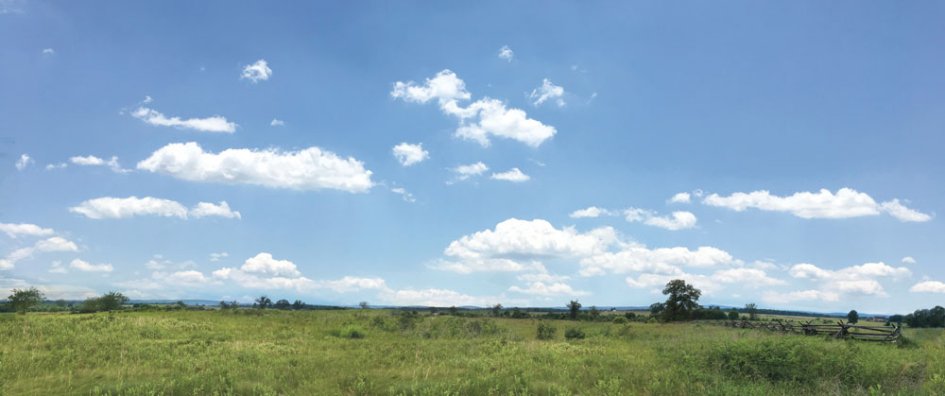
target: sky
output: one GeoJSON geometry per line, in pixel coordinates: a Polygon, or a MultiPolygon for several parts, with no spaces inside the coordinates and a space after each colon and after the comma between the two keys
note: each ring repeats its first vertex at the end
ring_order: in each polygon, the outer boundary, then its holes
{"type": "Polygon", "coordinates": [[[922,1],[904,3],[820,2],[399,2],[93,2],[0,0],[0,293],[35,285],[50,298],[79,299],[115,290],[135,299],[194,299],[251,301],[259,295],[324,304],[563,307],[572,298],[587,306],[644,306],[664,299],[661,288],[671,279],[684,279],[702,290],[701,303],[817,311],[906,312],[943,303],[945,296],[945,205],[945,72],[945,3],[922,1]]]}

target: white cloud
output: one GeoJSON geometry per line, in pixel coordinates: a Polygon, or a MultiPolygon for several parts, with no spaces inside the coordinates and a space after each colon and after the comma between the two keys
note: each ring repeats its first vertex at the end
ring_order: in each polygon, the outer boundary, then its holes
{"type": "Polygon", "coordinates": [[[495,180],[499,180],[513,182],[524,182],[530,180],[530,176],[524,173],[517,167],[504,172],[497,173],[493,173],[490,178],[495,180]]]}
{"type": "Polygon", "coordinates": [[[822,189],[818,192],[799,192],[792,195],[783,197],[774,195],[764,190],[749,193],[737,192],[725,197],[715,194],[708,195],[703,201],[707,205],[726,208],[740,212],[750,208],[754,208],[765,211],[788,212],[798,217],[809,219],[817,218],[836,219],[878,215],[882,213],[887,213],[901,221],[922,222],[930,220],[931,216],[905,207],[896,199],[879,204],[867,194],[848,188],[841,188],[835,194],[826,189],[822,189]]]}
{"type": "Polygon", "coordinates": [[[893,199],[892,201],[884,202],[881,205],[882,210],[897,219],[904,222],[925,222],[931,220],[932,216],[909,208],[901,204],[898,199],[893,199]]]}
{"type": "Polygon", "coordinates": [[[247,79],[255,83],[268,80],[272,74],[272,70],[268,65],[267,61],[263,59],[259,59],[254,63],[244,67],[241,74],[241,79],[247,79]]]}
{"type": "Polygon", "coordinates": [[[702,246],[692,250],[685,247],[678,247],[650,249],[643,245],[635,244],[629,244],[616,251],[599,253],[585,258],[580,261],[581,268],[580,274],[584,276],[602,275],[608,273],[618,274],[636,272],[665,275],[683,274],[680,266],[702,268],[728,264],[733,264],[737,262],[728,252],[714,247],[702,246]]]}
{"type": "Polygon", "coordinates": [[[602,216],[609,216],[615,214],[612,211],[594,206],[592,206],[584,209],[580,209],[573,212],[568,217],[575,218],[596,218],[602,216]]]}
{"type": "Polygon", "coordinates": [[[364,290],[388,290],[385,280],[380,278],[367,278],[346,276],[338,280],[320,281],[316,283],[316,287],[329,289],[335,292],[339,293],[354,292],[364,290]]]}
{"type": "Polygon", "coordinates": [[[393,193],[400,195],[405,202],[411,203],[416,202],[415,197],[403,187],[394,187],[389,190],[393,193]]]}
{"type": "Polygon", "coordinates": [[[132,116],[141,120],[151,125],[172,127],[195,130],[203,132],[228,133],[234,133],[238,125],[228,121],[225,117],[217,115],[205,118],[196,118],[182,119],[178,117],[167,117],[163,114],[155,110],[144,107],[140,107],[131,113],[132,116]]]}
{"type": "Polygon", "coordinates": [[[381,294],[382,298],[388,303],[407,306],[488,306],[499,302],[498,299],[472,296],[446,289],[428,288],[430,289],[413,289],[391,290],[381,294]]]}
{"type": "Polygon", "coordinates": [[[226,201],[221,201],[217,204],[205,202],[200,202],[193,208],[189,212],[190,216],[198,218],[213,216],[234,219],[241,219],[241,215],[239,211],[233,211],[231,209],[226,201]]]}
{"type": "Polygon", "coordinates": [[[217,253],[211,253],[209,256],[209,260],[212,262],[217,262],[228,257],[230,257],[229,256],[228,252],[221,252],[217,253]]]}
{"type": "Polygon", "coordinates": [[[681,192],[672,196],[669,201],[671,203],[685,203],[687,204],[691,202],[691,194],[687,192],[681,192]]]}
{"type": "Polygon", "coordinates": [[[402,166],[407,167],[421,162],[429,158],[429,152],[423,149],[422,143],[414,144],[410,144],[403,142],[398,144],[391,149],[394,156],[402,166]]]}
{"type": "Polygon", "coordinates": [[[730,269],[725,269],[717,271],[711,275],[711,278],[722,283],[732,284],[734,283],[756,288],[769,286],[782,285],[786,283],[785,281],[770,277],[764,270],[755,268],[734,268],[730,269]]]}
{"type": "MultiPolygon", "coordinates": [[[[106,166],[114,172],[117,173],[127,173],[132,171],[128,169],[123,169],[118,161],[118,157],[113,156],[107,161],[101,158],[91,155],[87,156],[74,156],[70,158],[70,162],[76,165],[83,166],[106,166]]],[[[64,163],[61,167],[65,167],[64,163]]],[[[48,165],[46,169],[50,169],[48,165]]]]}
{"type": "Polygon", "coordinates": [[[68,164],[63,162],[59,162],[61,163],[51,164],[47,164],[45,168],[48,172],[50,170],[63,169],[69,166],[68,165],[68,164]]]}
{"type": "Polygon", "coordinates": [[[110,264],[93,264],[80,259],[74,259],[70,264],[70,268],[85,272],[112,272],[114,267],[110,264]]]}
{"type": "Polygon", "coordinates": [[[35,253],[56,252],[73,252],[78,251],[78,246],[73,242],[58,236],[55,236],[50,238],[38,241],[31,246],[17,249],[8,254],[5,258],[0,259],[0,270],[12,269],[18,261],[32,257],[35,253]]]}
{"type": "Polygon", "coordinates": [[[52,262],[49,270],[47,271],[50,273],[63,274],[68,273],[68,271],[65,266],[62,265],[62,262],[57,260],[52,262]]]}
{"type": "Polygon", "coordinates": [[[647,225],[653,226],[673,231],[694,228],[697,223],[697,218],[693,213],[686,211],[675,211],[669,216],[660,216],[655,212],[638,208],[629,208],[624,211],[626,221],[631,222],[641,222],[647,225]]]}
{"type": "Polygon", "coordinates": [[[27,154],[23,153],[16,162],[15,164],[15,168],[19,171],[23,170],[31,164],[34,163],[33,159],[27,154]]]}
{"type": "Polygon", "coordinates": [[[798,279],[808,279],[821,282],[821,291],[834,293],[847,293],[878,296],[883,297],[887,295],[882,285],[877,278],[903,279],[911,276],[911,271],[905,267],[893,267],[881,262],[876,262],[842,268],[837,270],[824,269],[812,264],[806,263],[796,264],[789,269],[789,275],[798,279]]]}
{"type": "Polygon", "coordinates": [[[544,78],[541,86],[535,89],[530,93],[529,98],[533,101],[532,104],[537,107],[549,100],[553,100],[558,107],[564,107],[566,103],[563,98],[565,91],[563,87],[553,84],[549,79],[544,78]]]}
{"type": "Polygon", "coordinates": [[[762,300],[768,303],[777,304],[782,304],[793,303],[799,301],[810,301],[835,302],[840,300],[840,294],[835,292],[816,290],[810,289],[812,290],[806,290],[783,293],[769,291],[764,293],[762,297],[762,300]]]}
{"type": "Polygon", "coordinates": [[[393,98],[415,103],[426,103],[435,99],[445,114],[458,118],[460,124],[455,133],[457,137],[476,141],[483,146],[490,146],[490,137],[497,137],[515,140],[536,148],[556,133],[555,128],[529,118],[524,111],[514,108],[508,108],[498,99],[484,98],[474,102],[465,107],[460,106],[459,101],[470,100],[471,94],[465,89],[465,83],[449,70],[443,70],[434,77],[429,79],[422,85],[411,82],[396,82],[391,92],[393,98]]]}
{"type": "Polygon", "coordinates": [[[212,279],[207,277],[201,272],[194,270],[188,270],[184,271],[179,271],[167,275],[166,279],[169,283],[189,285],[197,285],[211,283],[212,279]]]}
{"type": "Polygon", "coordinates": [[[452,169],[453,173],[456,175],[455,179],[460,181],[465,180],[471,177],[481,175],[489,169],[484,163],[480,162],[476,162],[476,163],[464,165],[460,165],[452,169]]]}
{"type": "Polygon", "coordinates": [[[498,52],[498,56],[499,58],[507,61],[507,62],[511,62],[513,60],[514,56],[514,52],[508,45],[504,45],[498,52]]]}
{"type": "Polygon", "coordinates": [[[315,282],[301,275],[294,263],[287,260],[276,260],[270,253],[262,252],[251,258],[247,259],[240,268],[223,267],[212,272],[213,279],[232,281],[242,287],[258,289],[295,289],[299,291],[310,290],[315,286],[315,282]]]}
{"type": "Polygon", "coordinates": [[[153,102],[153,98],[148,95],[146,95],[144,99],[142,101],[143,104],[147,104],[153,102]]]}
{"type": "Polygon", "coordinates": [[[42,54],[50,56],[55,54],[55,50],[52,48],[46,48],[42,50],[42,54]]]}
{"type": "Polygon", "coordinates": [[[494,230],[483,230],[451,242],[444,252],[446,256],[456,259],[485,260],[490,259],[503,259],[529,257],[537,258],[544,257],[580,257],[600,253],[616,240],[615,231],[609,227],[600,228],[581,234],[572,227],[557,229],[546,220],[538,219],[529,221],[511,218],[497,224],[494,230]]]}
{"type": "Polygon", "coordinates": [[[511,286],[508,290],[512,292],[530,295],[543,296],[584,296],[589,294],[588,292],[574,289],[566,283],[562,282],[548,282],[536,281],[534,282],[529,282],[526,287],[511,286]]]}
{"type": "Polygon", "coordinates": [[[77,213],[92,219],[118,219],[146,215],[154,216],[186,218],[188,213],[187,209],[178,202],[170,200],[151,197],[139,198],[135,196],[124,198],[104,197],[87,200],[77,206],[70,208],[70,212],[77,213]]]}
{"type": "Polygon", "coordinates": [[[169,144],[157,150],[148,158],[136,164],[138,169],[167,174],[187,181],[259,185],[264,187],[306,190],[335,189],[354,193],[368,191],[373,185],[371,178],[372,172],[364,168],[363,163],[351,157],[343,158],[331,152],[314,147],[292,152],[272,150],[228,149],[217,154],[206,152],[195,142],[169,144]]]}
{"type": "Polygon", "coordinates": [[[914,264],[917,262],[914,258],[910,256],[906,256],[901,259],[901,262],[904,264],[914,264]]]}
{"type": "Polygon", "coordinates": [[[48,236],[54,234],[54,230],[47,228],[43,228],[34,224],[20,223],[21,224],[7,223],[0,223],[0,232],[4,233],[12,238],[16,238],[19,236],[48,236]]]}
{"type": "Polygon", "coordinates": [[[909,290],[910,292],[919,293],[945,293],[945,282],[928,280],[914,284],[909,290]]]}
{"type": "Polygon", "coordinates": [[[285,124],[286,123],[282,120],[274,118],[274,119],[271,120],[270,125],[270,126],[274,127],[279,126],[284,126],[285,124]]]}

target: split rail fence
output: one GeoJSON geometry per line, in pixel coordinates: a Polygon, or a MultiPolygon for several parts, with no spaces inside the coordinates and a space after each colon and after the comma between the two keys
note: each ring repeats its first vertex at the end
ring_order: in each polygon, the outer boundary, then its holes
{"type": "Polygon", "coordinates": [[[803,323],[797,323],[779,320],[763,322],[756,322],[741,320],[724,322],[725,326],[738,328],[759,329],[796,333],[806,335],[826,335],[836,338],[853,339],[878,342],[897,342],[901,336],[901,326],[865,326],[846,323],[839,321],[835,324],[814,324],[810,321],[803,323]]]}

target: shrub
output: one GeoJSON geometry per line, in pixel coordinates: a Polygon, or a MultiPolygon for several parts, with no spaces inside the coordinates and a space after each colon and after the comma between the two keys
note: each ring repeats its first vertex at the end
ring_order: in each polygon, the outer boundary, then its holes
{"type": "Polygon", "coordinates": [[[581,329],[577,328],[570,328],[566,330],[565,334],[565,338],[568,340],[583,339],[585,338],[585,334],[581,329]]]}
{"type": "Polygon", "coordinates": [[[556,333],[557,328],[551,325],[543,323],[539,323],[537,329],[537,339],[542,340],[549,340],[554,338],[556,333]]]}
{"type": "Polygon", "coordinates": [[[339,332],[339,337],[343,338],[356,339],[360,339],[365,337],[365,332],[359,327],[355,325],[347,325],[343,326],[339,332]]]}
{"type": "Polygon", "coordinates": [[[616,324],[624,324],[628,323],[628,322],[627,318],[618,316],[613,319],[613,323],[616,324]]]}

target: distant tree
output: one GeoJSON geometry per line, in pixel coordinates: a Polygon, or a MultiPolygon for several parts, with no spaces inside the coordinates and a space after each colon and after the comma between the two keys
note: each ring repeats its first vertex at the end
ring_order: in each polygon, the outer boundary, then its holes
{"type": "Polygon", "coordinates": [[[901,326],[904,320],[904,316],[902,315],[897,314],[889,317],[888,320],[889,323],[894,323],[901,326]]]}
{"type": "Polygon", "coordinates": [[[7,297],[10,305],[13,310],[19,313],[24,313],[31,308],[41,303],[44,299],[43,293],[34,287],[31,287],[27,289],[13,289],[11,295],[7,297]]]}
{"type": "Polygon", "coordinates": [[[225,309],[223,310],[230,308],[229,304],[225,301],[220,300],[219,305],[220,309],[225,309]]]}
{"type": "Polygon", "coordinates": [[[121,309],[123,305],[127,304],[129,299],[121,293],[115,291],[111,291],[102,296],[98,298],[98,310],[105,311],[113,311],[121,309]]]}
{"type": "Polygon", "coordinates": [[[624,315],[625,318],[629,320],[633,320],[636,319],[637,315],[636,313],[632,312],[626,312],[624,315]]]}
{"type": "Polygon", "coordinates": [[[596,306],[592,306],[589,311],[589,314],[592,320],[596,320],[600,315],[600,311],[598,310],[596,306]]]}
{"type": "Polygon", "coordinates": [[[291,304],[288,300],[284,299],[280,299],[274,303],[274,308],[282,310],[286,310],[290,308],[291,304]]]}
{"type": "Polygon", "coordinates": [[[677,279],[669,281],[663,290],[663,294],[668,296],[663,308],[662,317],[664,321],[672,321],[687,320],[691,319],[692,312],[699,308],[698,300],[702,292],[691,285],[687,284],[684,280],[677,279]]]}
{"type": "Polygon", "coordinates": [[[454,316],[457,315],[458,311],[457,307],[453,306],[452,305],[449,309],[449,314],[454,316]]]}
{"type": "Polygon", "coordinates": [[[566,307],[568,308],[569,312],[569,317],[572,321],[577,319],[580,312],[580,310],[582,306],[578,301],[579,300],[571,300],[567,306],[566,307]]]}
{"type": "Polygon", "coordinates": [[[754,303],[749,303],[745,305],[745,310],[749,315],[749,320],[757,320],[757,305],[754,303]]]}
{"type": "Polygon", "coordinates": [[[500,304],[495,304],[492,308],[492,315],[496,317],[500,316],[503,306],[500,304]]]}
{"type": "Polygon", "coordinates": [[[292,309],[297,310],[299,310],[304,309],[305,305],[306,304],[302,301],[297,299],[292,304],[292,309]]]}
{"type": "Polygon", "coordinates": [[[178,300],[174,304],[176,308],[182,309],[187,307],[186,303],[182,300],[178,300]]]}
{"type": "Polygon", "coordinates": [[[254,303],[254,307],[256,308],[263,309],[270,308],[272,305],[272,300],[268,297],[264,295],[257,298],[254,303]]]}
{"type": "Polygon", "coordinates": [[[737,310],[733,309],[729,311],[727,315],[729,320],[738,320],[739,318],[739,314],[737,310]]]}
{"type": "Polygon", "coordinates": [[[368,309],[369,307],[369,303],[366,301],[362,301],[359,303],[359,307],[362,309],[368,309]]]}
{"type": "Polygon", "coordinates": [[[853,324],[854,324],[858,323],[859,317],[858,313],[856,310],[852,310],[847,314],[848,323],[853,324]]]}

